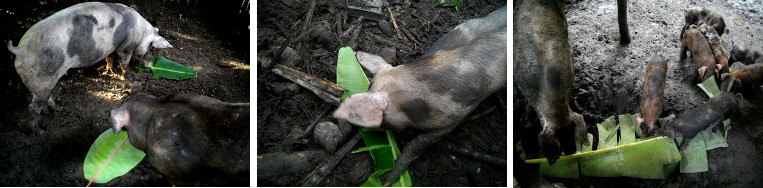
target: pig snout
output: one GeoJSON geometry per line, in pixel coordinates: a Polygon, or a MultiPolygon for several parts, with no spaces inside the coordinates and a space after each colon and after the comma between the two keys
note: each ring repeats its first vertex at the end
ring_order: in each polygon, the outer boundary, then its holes
{"type": "Polygon", "coordinates": [[[117,134],[121,132],[122,128],[126,126],[129,120],[129,113],[127,109],[123,107],[121,107],[111,111],[110,121],[112,125],[112,129],[115,134],[117,134]]]}

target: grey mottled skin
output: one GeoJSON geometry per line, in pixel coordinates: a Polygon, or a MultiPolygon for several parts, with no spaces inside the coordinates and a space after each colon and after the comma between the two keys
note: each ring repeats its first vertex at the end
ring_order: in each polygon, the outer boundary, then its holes
{"type": "Polygon", "coordinates": [[[122,75],[125,75],[129,61],[132,55],[138,57],[146,66],[151,66],[150,55],[148,48],[152,41],[155,48],[172,47],[169,43],[157,34],[153,27],[134,10],[121,4],[93,2],[87,2],[74,5],[62,10],[35,24],[26,32],[19,42],[18,46],[14,47],[10,39],[7,46],[10,52],[16,55],[14,65],[23,82],[32,93],[33,98],[28,108],[30,117],[29,128],[38,134],[44,132],[37,125],[40,118],[40,114],[47,106],[57,109],[51,93],[58,80],[71,68],[82,68],[91,66],[103,59],[112,52],[116,52],[121,58],[122,75]]]}
{"type": "Polygon", "coordinates": [[[173,185],[178,186],[198,185],[200,179],[209,176],[229,176],[240,181],[248,181],[249,173],[249,103],[226,103],[216,99],[194,94],[179,94],[158,99],[149,95],[139,95],[125,102],[120,108],[111,111],[111,117],[112,127],[115,132],[126,130],[131,144],[137,148],[146,152],[148,162],[166,177],[173,185]]]}
{"type": "Polygon", "coordinates": [[[714,129],[721,125],[723,121],[730,118],[737,110],[737,106],[741,100],[731,93],[727,92],[721,92],[702,104],[700,104],[693,108],[688,110],[676,117],[672,115],[668,119],[667,125],[659,135],[666,136],[672,138],[679,137],[683,137],[684,139],[681,145],[681,149],[685,149],[689,142],[701,131],[711,127],[714,129]]]}
{"type": "Polygon", "coordinates": [[[383,184],[388,185],[397,180],[410,164],[422,154],[428,146],[437,141],[451,131],[482,101],[493,93],[506,85],[506,55],[507,9],[503,7],[482,18],[467,20],[442,37],[428,49],[425,55],[411,62],[394,67],[384,66],[368,66],[368,61],[380,63],[380,58],[366,58],[367,54],[359,53],[358,57],[364,67],[379,68],[367,93],[356,94],[347,98],[334,113],[334,117],[346,120],[360,126],[369,127],[380,127],[396,130],[411,128],[424,131],[424,133],[416,137],[405,146],[400,157],[395,162],[395,167],[380,177],[383,184]]]}
{"type": "Polygon", "coordinates": [[[514,6],[514,70],[513,77],[517,87],[538,115],[543,128],[538,137],[541,150],[552,165],[561,154],[562,150],[567,154],[573,154],[576,150],[574,141],[576,136],[589,145],[586,133],[586,125],[581,115],[574,112],[569,108],[570,98],[570,92],[573,80],[573,57],[568,38],[567,22],[564,13],[564,5],[562,1],[539,0],[525,0],[514,6]]]}

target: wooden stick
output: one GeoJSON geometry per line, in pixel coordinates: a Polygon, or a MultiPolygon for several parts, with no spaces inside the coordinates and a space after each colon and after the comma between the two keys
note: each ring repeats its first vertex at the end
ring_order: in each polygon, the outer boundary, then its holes
{"type": "Polygon", "coordinates": [[[284,65],[279,64],[271,71],[286,78],[312,91],[319,97],[325,101],[331,103],[332,105],[339,106],[340,102],[341,102],[339,98],[347,90],[333,83],[327,81],[323,79],[319,79],[313,76],[294,69],[288,67],[284,65]]]}

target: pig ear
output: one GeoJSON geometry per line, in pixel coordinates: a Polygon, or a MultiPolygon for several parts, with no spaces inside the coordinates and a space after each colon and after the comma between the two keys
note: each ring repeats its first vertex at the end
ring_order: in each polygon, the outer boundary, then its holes
{"type": "Polygon", "coordinates": [[[375,55],[358,51],[360,52],[357,52],[356,56],[360,64],[374,74],[384,69],[391,68],[392,66],[385,61],[382,57],[375,55]]]}
{"type": "Polygon", "coordinates": [[[376,92],[372,93],[362,93],[353,95],[347,98],[333,114],[334,118],[342,119],[359,126],[373,128],[380,127],[383,117],[383,110],[385,110],[388,104],[388,95],[384,92],[376,92]]]}
{"type": "Polygon", "coordinates": [[[173,48],[173,46],[165,39],[157,34],[156,33],[153,37],[155,38],[152,40],[152,46],[155,48],[173,48]]]}

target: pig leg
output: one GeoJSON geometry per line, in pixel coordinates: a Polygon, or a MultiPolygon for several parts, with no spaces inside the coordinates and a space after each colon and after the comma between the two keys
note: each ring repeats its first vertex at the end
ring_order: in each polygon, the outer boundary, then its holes
{"type": "Polygon", "coordinates": [[[584,145],[589,146],[590,146],[587,133],[587,126],[583,118],[583,116],[570,110],[570,114],[572,118],[572,121],[575,126],[575,134],[578,140],[580,140],[584,145]]]}
{"type": "Polygon", "coordinates": [[[122,80],[126,79],[131,80],[132,80],[132,75],[128,75],[129,73],[129,63],[131,58],[133,54],[133,50],[128,47],[122,50],[118,50],[117,54],[119,55],[120,59],[120,66],[122,70],[121,72],[122,80]]]}
{"type": "Polygon", "coordinates": [[[397,180],[413,161],[417,159],[428,146],[435,142],[440,140],[444,136],[452,130],[456,126],[451,126],[453,127],[447,129],[441,130],[436,130],[425,133],[418,136],[411,141],[404,149],[401,156],[395,160],[395,167],[383,175],[379,178],[384,186],[389,186],[397,180]]]}

